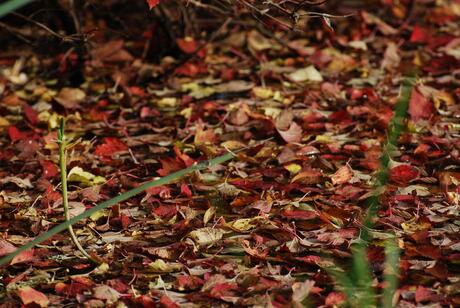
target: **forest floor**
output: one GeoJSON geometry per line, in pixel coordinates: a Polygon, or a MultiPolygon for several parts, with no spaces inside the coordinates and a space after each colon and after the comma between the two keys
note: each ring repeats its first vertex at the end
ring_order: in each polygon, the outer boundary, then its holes
{"type": "Polygon", "coordinates": [[[31,306],[55,306],[132,307],[255,306],[262,307],[341,306],[346,300],[324,268],[332,263],[348,268],[352,244],[359,242],[363,217],[373,190],[388,130],[404,77],[416,75],[404,128],[392,157],[388,184],[379,188],[379,209],[370,234],[368,257],[374,276],[373,285],[379,294],[384,287],[382,283],[384,240],[394,234],[401,249],[399,286],[394,299],[400,307],[460,306],[460,165],[460,2],[446,0],[419,4],[406,16],[402,8],[357,11],[353,16],[333,20],[334,32],[319,23],[297,34],[259,30],[227,23],[213,41],[187,38],[177,39],[180,55],[164,57],[158,64],[149,59],[149,48],[155,45],[155,32],[145,31],[142,35],[121,37],[102,28],[94,34],[79,85],[75,83],[78,55],[73,48],[58,54],[39,52],[26,44],[17,52],[0,52],[0,210],[0,255],[5,255],[63,220],[58,159],[57,130],[60,116],[66,116],[67,136],[74,141],[68,152],[70,204],[73,215],[141,184],[227,152],[238,151],[232,161],[187,176],[171,184],[160,186],[94,215],[73,227],[84,248],[101,263],[97,267],[83,258],[64,231],[18,257],[0,269],[0,299],[2,307],[31,306]]]}

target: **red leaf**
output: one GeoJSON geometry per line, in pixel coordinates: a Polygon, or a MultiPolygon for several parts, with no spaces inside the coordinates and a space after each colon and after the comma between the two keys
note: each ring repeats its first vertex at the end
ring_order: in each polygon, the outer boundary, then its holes
{"type": "Polygon", "coordinates": [[[193,38],[189,37],[184,37],[186,38],[180,38],[176,40],[176,42],[179,48],[185,53],[190,54],[195,52],[198,47],[196,42],[193,38]]]}
{"type": "Polygon", "coordinates": [[[146,1],[148,5],[150,10],[152,9],[160,3],[160,0],[146,0],[146,1]]]}
{"type": "Polygon", "coordinates": [[[233,290],[239,289],[235,283],[230,283],[224,282],[226,283],[221,283],[217,284],[212,288],[210,292],[210,296],[216,298],[220,299],[220,298],[228,296],[234,296],[234,294],[233,290]]]}
{"type": "Polygon", "coordinates": [[[168,219],[173,217],[177,212],[177,207],[174,205],[160,205],[160,206],[156,208],[152,211],[155,215],[160,217],[164,219],[165,218],[167,218],[168,219]]]}
{"type": "Polygon", "coordinates": [[[191,196],[192,198],[192,192],[188,186],[187,184],[183,183],[181,185],[181,194],[182,194],[190,198],[191,196]]]}
{"type": "Polygon", "coordinates": [[[176,278],[176,280],[175,284],[178,286],[179,290],[195,290],[201,287],[204,283],[204,281],[198,277],[197,276],[181,275],[176,278]]]}
{"type": "Polygon", "coordinates": [[[21,263],[28,262],[34,259],[34,251],[33,249],[29,249],[20,253],[20,254],[13,258],[10,264],[12,265],[15,264],[21,263]]]}
{"type": "Polygon", "coordinates": [[[161,185],[163,186],[157,186],[149,188],[146,191],[147,195],[146,198],[148,198],[151,196],[159,196],[164,199],[172,197],[171,196],[171,189],[167,186],[161,185]]]}
{"type": "Polygon", "coordinates": [[[419,286],[416,291],[415,294],[415,301],[418,303],[423,302],[430,301],[435,297],[435,293],[431,290],[425,287],[421,286],[419,286]]]}
{"type": "Polygon", "coordinates": [[[25,306],[26,305],[34,304],[42,307],[46,307],[49,305],[49,301],[46,295],[28,286],[25,286],[18,289],[18,295],[25,306]]]}
{"type": "Polygon", "coordinates": [[[412,32],[410,39],[410,42],[417,43],[427,43],[430,38],[431,38],[431,33],[430,35],[429,30],[423,28],[417,25],[415,25],[412,32]]]}
{"type": "Polygon", "coordinates": [[[162,307],[169,308],[179,308],[181,307],[177,304],[167,296],[165,295],[163,295],[160,299],[160,303],[162,307]]]}
{"type": "Polygon", "coordinates": [[[46,178],[52,178],[56,176],[59,172],[59,171],[56,165],[52,162],[47,160],[42,160],[44,161],[40,161],[40,163],[43,169],[43,177],[46,178]]]}
{"type": "Polygon", "coordinates": [[[424,96],[415,88],[412,91],[409,105],[409,109],[408,111],[413,121],[416,122],[422,119],[428,119],[433,113],[433,105],[431,101],[424,96]]]}
{"type": "Polygon", "coordinates": [[[142,98],[145,97],[146,93],[145,93],[144,89],[141,88],[136,86],[131,86],[133,87],[129,87],[128,89],[131,95],[137,96],[142,98]]]}
{"type": "Polygon", "coordinates": [[[8,126],[8,133],[10,138],[12,142],[15,142],[24,138],[25,138],[24,132],[23,134],[19,129],[14,126],[10,126],[9,128],[8,126]]]}
{"type": "Polygon", "coordinates": [[[111,156],[115,153],[128,150],[128,146],[117,138],[113,137],[105,137],[104,139],[104,143],[97,146],[95,150],[94,154],[98,156],[104,156],[109,157],[111,156]]]}
{"type": "Polygon", "coordinates": [[[194,160],[189,156],[186,154],[181,152],[179,148],[176,146],[174,146],[174,151],[177,157],[181,159],[184,163],[186,167],[189,167],[195,163],[195,160],[194,160]]]}
{"type": "Polygon", "coordinates": [[[23,110],[26,118],[32,125],[36,125],[39,122],[38,115],[37,111],[32,108],[32,107],[25,103],[24,105],[23,103],[23,110]]]}
{"type": "Polygon", "coordinates": [[[163,159],[159,159],[162,165],[162,168],[157,170],[157,173],[161,176],[165,176],[171,173],[172,172],[177,171],[183,168],[183,164],[179,161],[176,159],[168,157],[167,157],[163,159]]]}
{"type": "Polygon", "coordinates": [[[395,167],[390,170],[390,180],[394,182],[404,184],[418,177],[419,173],[417,170],[409,165],[403,164],[405,165],[400,165],[395,167]]]}
{"type": "Polygon", "coordinates": [[[296,210],[284,210],[281,214],[282,216],[286,218],[291,219],[308,220],[313,219],[317,217],[316,213],[314,211],[296,210]]]}
{"type": "Polygon", "coordinates": [[[208,72],[208,70],[205,64],[195,63],[193,63],[189,61],[184,64],[176,69],[175,72],[176,74],[190,77],[194,77],[200,74],[204,74],[208,72]]]}

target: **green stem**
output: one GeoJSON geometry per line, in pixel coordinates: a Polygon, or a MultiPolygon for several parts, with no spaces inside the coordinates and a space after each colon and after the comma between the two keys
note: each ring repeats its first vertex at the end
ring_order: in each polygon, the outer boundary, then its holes
{"type": "Polygon", "coordinates": [[[11,0],[13,1],[8,1],[2,4],[0,4],[0,18],[1,18],[10,13],[31,2],[35,0],[11,0]]]}
{"type": "MultiPolygon", "coordinates": [[[[67,180],[66,157],[67,157],[66,148],[67,144],[65,136],[65,122],[64,118],[61,118],[61,124],[58,136],[59,152],[60,172],[61,176],[62,196],[65,218],[66,222],[70,220],[70,214],[68,202],[67,180]]],[[[88,259],[97,264],[97,261],[88,254],[82,246],[79,241],[73,229],[72,225],[68,225],[67,229],[70,235],[72,241],[79,251],[88,259]]]]}
{"type": "Polygon", "coordinates": [[[183,177],[192,172],[203,170],[230,160],[235,156],[231,153],[227,153],[223,155],[210,160],[204,161],[181,170],[159,179],[145,183],[118,196],[103,202],[84,212],[56,226],[50,230],[38,236],[34,239],[16,250],[10,254],[5,256],[0,259],[0,266],[6,264],[22,252],[32,248],[53,236],[61,232],[70,226],[88,217],[101,210],[117,204],[126,200],[144,191],[149,188],[170,184],[170,183],[183,177]]]}

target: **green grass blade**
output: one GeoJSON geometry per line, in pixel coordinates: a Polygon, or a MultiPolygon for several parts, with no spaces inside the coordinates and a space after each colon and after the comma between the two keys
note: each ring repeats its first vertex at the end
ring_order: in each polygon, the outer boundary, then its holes
{"type": "Polygon", "coordinates": [[[116,197],[101,203],[90,209],[72,218],[71,219],[56,226],[50,230],[38,236],[34,239],[26,244],[20,247],[15,251],[10,254],[5,256],[0,259],[0,266],[6,264],[16,256],[22,252],[32,248],[36,245],[48,239],[53,235],[57,234],[83,219],[87,218],[96,212],[124,201],[152,187],[168,184],[185,176],[186,175],[195,171],[203,170],[215,165],[231,160],[235,156],[231,153],[227,153],[227,154],[196,164],[159,179],[145,183],[116,197]]]}
{"type": "Polygon", "coordinates": [[[395,239],[390,239],[385,242],[385,252],[384,283],[384,287],[382,301],[382,308],[393,308],[393,297],[396,291],[398,283],[399,271],[399,259],[400,251],[395,239]]]}
{"type": "Polygon", "coordinates": [[[352,273],[354,285],[356,286],[355,294],[354,295],[357,300],[357,305],[360,307],[375,307],[376,305],[375,298],[376,296],[374,288],[372,286],[372,275],[370,265],[367,256],[367,252],[365,244],[359,244],[354,247],[353,256],[353,262],[352,273]]]}
{"type": "Polygon", "coordinates": [[[13,1],[8,1],[2,4],[0,4],[0,18],[1,18],[10,13],[31,2],[35,0],[11,0],[13,1]]]}
{"type": "Polygon", "coordinates": [[[356,287],[351,279],[349,275],[348,275],[340,268],[336,266],[331,266],[333,267],[326,267],[325,269],[330,276],[331,276],[340,287],[347,297],[347,298],[350,302],[352,298],[353,298],[356,287]]]}
{"type": "MultiPolygon", "coordinates": [[[[395,107],[394,114],[389,124],[387,142],[384,147],[383,153],[380,160],[380,168],[377,174],[374,189],[374,193],[368,200],[368,209],[363,221],[363,228],[361,228],[360,242],[354,246],[352,272],[348,275],[343,271],[337,268],[326,268],[327,272],[333,277],[339,286],[343,289],[348,300],[349,305],[361,307],[376,307],[376,296],[374,288],[372,286],[372,274],[366,251],[366,245],[371,240],[371,236],[368,230],[372,229],[374,219],[377,215],[377,211],[379,207],[379,197],[378,193],[382,187],[387,184],[389,175],[390,162],[393,152],[393,148],[396,147],[398,139],[405,126],[404,122],[406,118],[415,78],[405,78],[403,83],[398,101],[395,107]]],[[[386,266],[391,269],[386,272],[392,273],[385,277],[386,286],[383,296],[383,303],[390,306],[383,306],[386,308],[391,306],[392,298],[397,286],[398,278],[397,274],[398,269],[399,251],[390,247],[386,251],[386,266]]]]}

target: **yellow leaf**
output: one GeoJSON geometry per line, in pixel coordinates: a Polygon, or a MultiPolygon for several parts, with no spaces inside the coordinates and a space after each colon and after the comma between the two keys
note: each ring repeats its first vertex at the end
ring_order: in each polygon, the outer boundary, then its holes
{"type": "Polygon", "coordinates": [[[97,176],[89,172],[85,171],[80,167],[75,167],[70,170],[70,171],[68,175],[68,181],[71,182],[77,182],[83,185],[84,186],[91,186],[104,183],[106,182],[106,178],[99,176],[97,176]]]}
{"type": "Polygon", "coordinates": [[[258,222],[260,221],[260,217],[256,217],[252,218],[246,218],[240,219],[233,221],[228,224],[232,229],[239,231],[248,231],[258,226],[258,222]]]}
{"type": "Polygon", "coordinates": [[[10,122],[5,118],[0,116],[0,128],[5,127],[10,125],[10,122]]]}
{"type": "Polygon", "coordinates": [[[289,79],[290,79],[295,82],[322,82],[323,78],[321,74],[313,65],[303,68],[297,70],[293,72],[288,75],[289,79]]]}
{"type": "Polygon", "coordinates": [[[301,166],[298,164],[293,163],[285,166],[284,167],[285,169],[289,171],[292,175],[294,175],[298,173],[302,170],[302,166],[301,166]]]}
{"type": "Polygon", "coordinates": [[[221,146],[225,148],[230,150],[234,150],[242,148],[246,146],[245,144],[239,141],[233,140],[229,140],[222,143],[221,142],[221,146]]]}
{"type": "Polygon", "coordinates": [[[177,106],[177,99],[174,97],[167,97],[161,99],[156,103],[159,108],[173,108],[177,106]]]}
{"type": "Polygon", "coordinates": [[[109,212],[106,210],[101,210],[96,212],[90,216],[90,219],[94,221],[98,221],[99,219],[103,217],[107,217],[109,216],[109,212]]]}
{"type": "Polygon", "coordinates": [[[202,86],[195,82],[191,82],[193,83],[182,84],[181,89],[184,93],[185,92],[189,91],[189,94],[194,98],[199,99],[207,97],[215,93],[215,89],[211,87],[203,86],[202,86]]]}
{"type": "Polygon", "coordinates": [[[315,141],[319,142],[320,143],[332,143],[334,141],[330,136],[324,135],[317,135],[315,139],[315,141]]]}
{"type": "Polygon", "coordinates": [[[162,272],[167,273],[171,272],[180,271],[182,268],[181,264],[169,262],[167,264],[164,260],[160,259],[158,259],[149,264],[149,268],[154,271],[157,272],[162,272]]]}
{"type": "Polygon", "coordinates": [[[272,89],[271,88],[261,87],[254,87],[252,90],[253,94],[258,98],[264,100],[273,97],[274,93],[272,89]]]}

